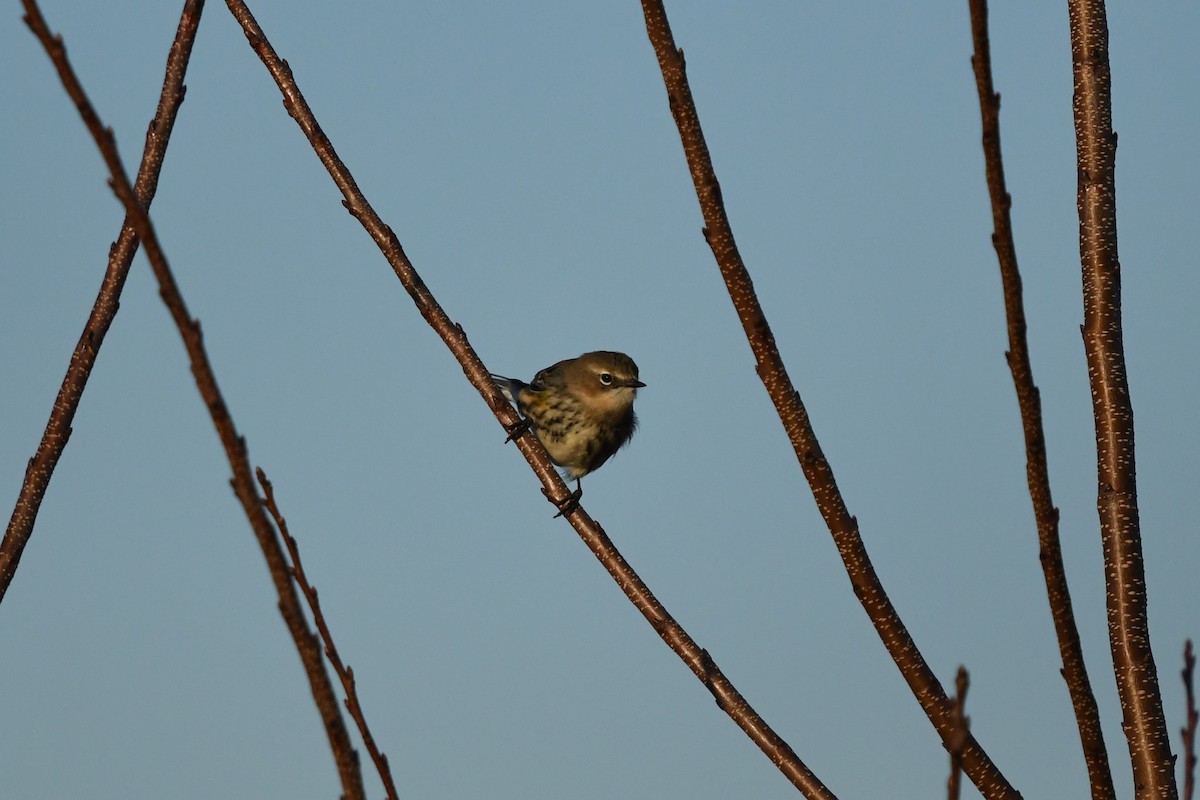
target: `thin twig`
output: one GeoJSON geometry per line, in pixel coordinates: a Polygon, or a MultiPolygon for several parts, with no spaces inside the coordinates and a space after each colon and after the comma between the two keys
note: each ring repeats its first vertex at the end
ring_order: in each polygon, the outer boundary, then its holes
{"type": "Polygon", "coordinates": [[[1181,673],[1185,688],[1187,717],[1186,724],[1181,730],[1183,743],[1184,779],[1183,800],[1194,800],[1195,784],[1197,762],[1196,743],[1197,726],[1200,721],[1200,714],[1197,710],[1194,688],[1194,677],[1196,662],[1191,639],[1185,643],[1184,656],[1184,668],[1181,673]]]}
{"type": "Polygon", "coordinates": [[[1097,502],[1104,559],[1110,647],[1134,778],[1135,798],[1177,798],[1174,767],[1148,627],[1148,607],[1137,496],[1134,420],[1125,363],[1116,216],[1115,165],[1117,138],[1112,128],[1112,103],[1106,10],[1103,0],[1069,0],[1078,184],[1077,192],[1084,309],[1083,337],[1092,395],[1097,447],[1097,502]]]}
{"type": "Polygon", "coordinates": [[[974,53],[971,59],[977,86],[982,122],[982,142],[994,229],[991,240],[997,255],[1003,288],[1009,348],[1006,357],[1014,382],[1023,429],[1027,464],[1027,481],[1037,525],[1040,561],[1063,666],[1062,673],[1067,685],[1077,721],[1093,800],[1115,800],[1115,792],[1096,702],[1085,664],[1064,567],[1059,531],[1059,514],[1051,496],[1039,390],[1034,383],[1027,341],[1021,277],[1018,266],[1010,214],[1011,198],[1007,191],[1002,158],[999,121],[1000,97],[995,91],[992,76],[986,0],[969,0],[974,53]]]}
{"type": "Polygon", "coordinates": [[[358,698],[353,670],[344,664],[337,649],[320,605],[317,589],[308,581],[300,556],[297,542],[290,534],[286,521],[275,500],[272,486],[261,467],[256,469],[256,475],[263,490],[265,505],[273,519],[286,547],[291,560],[289,571],[302,591],[312,613],[315,625],[324,643],[325,654],[341,681],[346,695],[344,703],[351,716],[355,721],[370,756],[382,781],[389,800],[399,800],[386,754],[380,752],[366,722],[365,715],[358,698]]]}
{"type": "Polygon", "coordinates": [[[947,783],[948,791],[948,800],[959,800],[961,792],[961,779],[963,750],[968,740],[970,720],[964,713],[965,703],[969,685],[969,677],[965,668],[960,665],[956,675],[956,693],[952,708],[952,723],[954,730],[949,743],[950,771],[947,783]]]}
{"type": "MultiPolygon", "coordinates": [[[[118,310],[119,298],[139,243],[132,223],[127,217],[110,252],[106,273],[84,329],[76,345],[36,452],[29,462],[21,488],[0,548],[0,603],[13,579],[23,551],[32,533],[41,504],[58,461],[68,442],[72,423],[101,346],[118,310]]],[[[187,0],[168,56],[163,86],[155,115],[147,130],[145,147],[134,190],[139,205],[148,209],[154,197],[165,154],[177,113],[185,95],[184,79],[205,0],[187,0]]]]}
{"type": "Polygon", "coordinates": [[[91,105],[68,60],[62,38],[51,34],[34,0],[23,0],[26,23],[42,44],[57,69],[64,86],[96,142],[111,173],[111,186],[123,204],[142,243],[160,288],[160,294],[180,332],[199,391],[208,408],[233,470],[232,486],[243,507],[266,558],[280,600],[279,608],[296,644],[329,739],[347,800],[361,800],[365,797],[358,760],[350,741],[315,637],[310,632],[287,569],[286,560],[270,521],[266,516],[251,475],[244,439],[238,433],[219,390],[205,351],[198,322],[191,318],[145,210],[139,205],[122,164],[111,129],[106,128],[91,105]]]}
{"type": "MultiPolygon", "coordinates": [[[[705,223],[703,233],[712,251],[757,362],[756,370],[776,408],[819,508],[842,558],[855,593],[896,665],[947,748],[952,731],[950,700],[904,626],[874,570],[854,518],[847,509],[830,466],[821,449],[805,407],[789,376],[733,236],[687,78],[683,52],[677,48],[661,0],[642,0],[648,35],[657,55],[673,117],[677,125],[705,223]]],[[[1020,796],[971,736],[963,753],[964,769],[984,797],[995,800],[1020,796]]]]}
{"type": "MultiPolygon", "coordinates": [[[[244,2],[225,0],[232,13],[242,27],[249,41],[280,89],[286,110],[298,124],[344,197],[343,203],[377,244],[422,315],[460,363],[466,376],[507,431],[517,430],[520,420],[512,406],[506,402],[459,325],[451,321],[420,278],[390,227],[384,224],[359,190],[353,176],[340,159],[309,108],[286,62],[280,59],[244,2]]],[[[582,507],[575,506],[564,516],[628,597],[669,646],[709,690],[720,706],[796,786],[812,799],[834,797],[780,736],[761,718],[708,655],[667,612],[597,524],[582,507]]],[[[561,507],[571,494],[538,440],[524,433],[513,439],[543,485],[543,492],[551,503],[561,507]]]]}

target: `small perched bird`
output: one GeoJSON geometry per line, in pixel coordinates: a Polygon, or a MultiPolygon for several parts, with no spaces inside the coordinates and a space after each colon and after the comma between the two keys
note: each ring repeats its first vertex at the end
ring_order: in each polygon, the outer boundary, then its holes
{"type": "Polygon", "coordinates": [[[620,352],[597,351],[559,362],[538,372],[530,383],[493,374],[505,397],[514,404],[556,465],[562,467],[568,479],[577,481],[600,467],[630,439],[638,423],[633,408],[637,390],[646,385],[639,380],[638,367],[630,357],[620,352]]]}

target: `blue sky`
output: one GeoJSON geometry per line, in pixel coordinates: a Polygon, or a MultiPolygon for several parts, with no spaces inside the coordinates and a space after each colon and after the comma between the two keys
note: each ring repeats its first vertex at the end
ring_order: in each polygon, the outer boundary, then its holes
{"type": "MultiPolygon", "coordinates": [[[[939,797],[947,758],[858,604],[765,391],[711,256],[639,4],[251,4],[340,154],[433,292],[494,371],[520,376],[590,349],[623,349],[641,366],[640,430],[629,447],[586,482],[584,503],[661,600],[821,779],[841,797],[939,797]]],[[[534,477],[353,218],[222,3],[207,6],[152,216],[254,463],[268,471],[403,797],[794,797],[794,790],[714,704],[542,497],[534,477]]],[[[1041,583],[984,181],[966,4],[694,3],[668,4],[738,242],[792,375],[885,587],[932,667],[947,686],[960,662],[973,676],[968,710],[978,739],[1025,797],[1086,797],[1086,776],[1041,583]]],[[[149,270],[139,255],[0,620],[0,773],[12,798],[335,797],[338,780],[257,547],[228,485],[228,468],[149,270]]],[[[1170,1],[1151,10],[1110,9],[1120,248],[1151,628],[1173,747],[1184,717],[1179,671],[1184,638],[1200,636],[1197,610],[1198,278],[1194,241],[1200,119],[1196,5],[1170,1]]],[[[1090,402],[1083,350],[1066,5],[1024,2],[992,9],[993,60],[1035,378],[1042,392],[1051,476],[1073,597],[1120,795],[1132,793],[1106,636],[1090,402]]],[[[0,23],[0,233],[0,498],[10,510],[92,301],[122,217],[99,156],[14,3],[0,23]]],[[[181,3],[42,4],[132,171],[136,167],[181,3]]]]}

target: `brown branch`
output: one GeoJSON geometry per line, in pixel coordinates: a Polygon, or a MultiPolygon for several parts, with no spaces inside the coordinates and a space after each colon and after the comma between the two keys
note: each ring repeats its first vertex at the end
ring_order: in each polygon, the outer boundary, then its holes
{"type": "Polygon", "coordinates": [[[1034,383],[1028,350],[1022,288],[1010,216],[1011,198],[1007,191],[1002,158],[999,121],[1000,97],[995,91],[991,72],[987,0],[969,0],[974,50],[972,64],[976,80],[982,120],[982,142],[994,227],[992,242],[997,255],[1004,294],[1009,351],[1005,354],[1013,379],[1024,432],[1027,466],[1027,481],[1037,525],[1040,560],[1063,665],[1062,672],[1071,697],[1088,772],[1093,800],[1115,800],[1115,793],[1096,702],[1085,665],[1064,566],[1058,526],[1059,514],[1051,496],[1039,390],[1034,383]]]}
{"type": "MultiPolygon", "coordinates": [[[[28,464],[20,492],[0,547],[0,603],[12,581],[25,546],[31,536],[41,504],[58,461],[68,442],[74,417],[103,340],[117,313],[120,296],[139,242],[131,222],[127,217],[116,241],[110,249],[107,270],[90,314],[72,355],[38,447],[28,464]]],[[[200,0],[186,0],[176,34],[168,56],[164,81],[156,112],[147,130],[145,147],[134,190],[139,205],[148,209],[154,197],[165,154],[177,113],[185,94],[184,80],[204,2],[200,0]]]]}
{"type": "Polygon", "coordinates": [[[969,737],[969,718],[964,713],[965,703],[969,685],[969,677],[965,668],[960,665],[956,675],[956,695],[953,701],[952,720],[954,731],[949,744],[950,765],[950,773],[947,783],[947,800],[959,800],[961,793],[961,779],[963,750],[969,737]]]}
{"type": "MultiPolygon", "coordinates": [[[[849,514],[828,461],[824,456],[803,403],[789,377],[743,261],[736,246],[688,82],[683,54],[676,46],[661,0],[642,0],[647,32],[659,61],[673,117],[677,125],[705,223],[704,234],[717,263],[756,360],[756,369],[781,419],[818,506],[842,558],[854,590],[887,649],[947,748],[953,732],[951,702],[898,616],[874,570],[858,530],[857,520],[849,514]]],[[[963,753],[964,770],[986,798],[1013,798],[1020,797],[972,736],[963,753]]]]}
{"type": "Polygon", "coordinates": [[[297,542],[290,534],[286,521],[275,500],[272,485],[261,468],[256,468],[256,475],[263,490],[265,505],[271,515],[287,549],[291,562],[289,571],[304,594],[323,642],[326,655],[342,683],[346,696],[344,703],[357,726],[390,800],[399,800],[386,754],[380,752],[370,731],[357,695],[356,682],[352,668],[345,666],[335,645],[326,620],[321,609],[317,590],[308,580],[301,561],[297,542]]]}
{"type": "Polygon", "coordinates": [[[111,129],[105,128],[91,105],[68,60],[62,38],[51,34],[34,0],[24,0],[25,21],[50,56],[67,91],[98,146],[111,173],[111,186],[123,204],[144,249],[160,288],[160,294],[180,332],[199,391],[211,415],[233,471],[232,486],[245,511],[267,561],[280,600],[279,607],[300,654],[335,757],[347,800],[360,800],[365,797],[357,756],[350,743],[315,637],[310,633],[287,569],[286,560],[270,521],[266,516],[252,478],[244,439],[238,434],[217,385],[202,342],[200,327],[190,316],[145,210],[139,204],[122,165],[111,129]]]}
{"type": "MultiPolygon", "coordinates": [[[[422,315],[460,363],[468,379],[507,431],[515,431],[520,421],[515,410],[504,399],[459,325],[451,321],[418,275],[393,231],[375,213],[317,122],[293,78],[290,68],[276,53],[246,5],[240,0],[225,1],[282,93],[285,108],[300,127],[343,195],[345,206],[377,244],[422,315]]],[[[808,798],[833,798],[832,794],[803,763],[787,743],[759,716],[712,660],[662,606],[613,545],[601,527],[577,504],[564,515],[624,592],[664,640],[714,696],[718,704],[808,798]]],[[[513,439],[543,485],[543,491],[550,502],[562,508],[571,495],[539,442],[525,432],[513,439]]]]}
{"type": "Polygon", "coordinates": [[[1106,12],[1103,0],[1068,0],[1073,76],[1073,107],[1077,147],[1078,175],[1077,205],[1079,218],[1084,310],[1083,338],[1092,394],[1097,446],[1098,495],[1097,502],[1105,566],[1109,637],[1137,798],[1177,798],[1173,763],[1148,628],[1147,599],[1137,498],[1133,411],[1128,386],[1123,345],[1120,269],[1117,242],[1115,180],[1116,136],[1112,129],[1111,87],[1106,12]]]}
{"type": "Polygon", "coordinates": [[[1184,800],[1193,800],[1195,789],[1195,776],[1197,764],[1196,743],[1197,726],[1200,721],[1200,714],[1197,710],[1194,689],[1194,678],[1196,662],[1191,639],[1185,643],[1184,656],[1184,668],[1181,673],[1185,688],[1187,721],[1181,731],[1183,744],[1184,766],[1184,800]]]}

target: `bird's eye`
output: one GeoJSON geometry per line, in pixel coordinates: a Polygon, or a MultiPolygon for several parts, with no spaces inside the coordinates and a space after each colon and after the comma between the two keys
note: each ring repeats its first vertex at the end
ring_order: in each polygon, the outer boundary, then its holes
{"type": "Polygon", "coordinates": [[[599,380],[604,386],[608,386],[612,385],[613,381],[613,377],[611,373],[605,372],[599,373],[599,380]]]}

